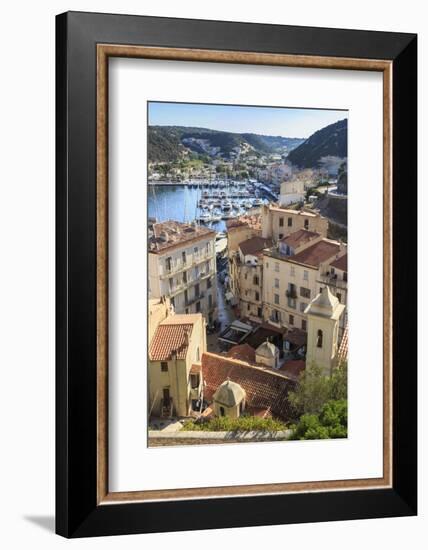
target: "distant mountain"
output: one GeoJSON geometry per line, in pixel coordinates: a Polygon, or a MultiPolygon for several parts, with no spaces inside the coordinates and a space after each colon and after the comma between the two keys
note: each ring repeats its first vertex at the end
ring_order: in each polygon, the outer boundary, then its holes
{"type": "Polygon", "coordinates": [[[321,160],[325,157],[332,157],[347,158],[347,119],[343,119],[324,128],[314,133],[303,143],[290,152],[288,159],[291,163],[301,168],[315,168],[319,166],[321,160]]]}
{"type": "Polygon", "coordinates": [[[303,139],[245,133],[236,133],[220,131],[210,129],[178,126],[148,126],[148,154],[149,162],[172,162],[177,161],[184,157],[187,153],[191,152],[197,155],[207,156],[213,158],[222,158],[227,159],[240,157],[245,158],[254,155],[279,154],[286,154],[304,141],[303,139]]]}

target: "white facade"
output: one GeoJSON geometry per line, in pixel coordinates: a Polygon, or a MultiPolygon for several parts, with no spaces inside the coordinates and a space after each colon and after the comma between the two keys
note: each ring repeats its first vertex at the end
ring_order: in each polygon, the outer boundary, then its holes
{"type": "Polygon", "coordinates": [[[294,180],[290,181],[286,181],[282,182],[280,191],[279,202],[279,206],[287,206],[291,204],[296,203],[303,201],[305,197],[304,186],[304,182],[300,180],[294,180]]]}
{"type": "Polygon", "coordinates": [[[176,313],[194,313],[201,312],[209,323],[215,318],[215,312],[217,303],[216,290],[216,273],[215,240],[212,236],[188,243],[183,242],[181,246],[176,244],[172,247],[155,253],[149,252],[148,258],[149,262],[149,298],[159,298],[163,296],[169,297],[176,313]]]}

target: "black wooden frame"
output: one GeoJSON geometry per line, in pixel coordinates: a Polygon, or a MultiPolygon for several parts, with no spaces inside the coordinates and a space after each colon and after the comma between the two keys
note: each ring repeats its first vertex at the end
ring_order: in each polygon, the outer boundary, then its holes
{"type": "Polygon", "coordinates": [[[56,344],[56,529],[58,534],[69,537],[201,529],[415,515],[417,508],[417,426],[416,323],[417,243],[416,239],[417,121],[417,36],[410,34],[316,28],[71,12],[56,16],[56,158],[56,228],[57,250],[56,275],[56,344]],[[384,60],[393,61],[393,410],[393,488],[355,490],[174,501],[97,505],[96,334],[96,43],[243,51],[384,60]]]}

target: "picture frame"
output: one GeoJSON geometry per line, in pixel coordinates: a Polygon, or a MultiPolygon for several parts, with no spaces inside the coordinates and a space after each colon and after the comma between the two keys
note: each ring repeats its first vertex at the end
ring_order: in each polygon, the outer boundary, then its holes
{"type": "Polygon", "coordinates": [[[56,532],[64,537],[78,537],[296,523],[415,515],[417,511],[417,455],[416,298],[409,300],[409,289],[416,296],[417,36],[412,34],[239,23],[73,12],[57,15],[56,27],[56,389],[56,532]],[[108,215],[108,60],[112,57],[124,57],[315,68],[374,71],[383,73],[383,141],[384,315],[383,336],[384,476],[378,479],[309,483],[305,482],[273,487],[258,486],[173,490],[146,495],[138,491],[120,494],[109,493],[108,482],[108,215]]]}

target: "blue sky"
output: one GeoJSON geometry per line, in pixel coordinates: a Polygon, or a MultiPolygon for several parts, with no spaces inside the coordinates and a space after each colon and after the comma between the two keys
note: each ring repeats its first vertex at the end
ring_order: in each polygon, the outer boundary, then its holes
{"type": "Polygon", "coordinates": [[[194,104],[149,102],[149,125],[172,125],[200,127],[240,133],[248,132],[260,134],[289,137],[307,138],[316,131],[330,124],[347,117],[349,112],[345,111],[310,109],[301,109],[278,107],[254,107],[227,105],[194,104]]]}

